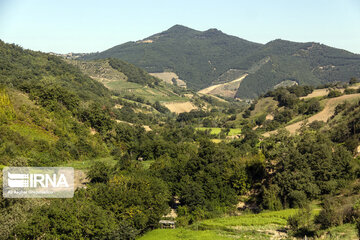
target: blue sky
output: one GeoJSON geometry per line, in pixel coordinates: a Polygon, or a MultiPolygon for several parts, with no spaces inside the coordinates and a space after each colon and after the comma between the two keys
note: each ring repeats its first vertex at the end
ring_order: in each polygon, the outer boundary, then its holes
{"type": "Polygon", "coordinates": [[[52,51],[60,53],[75,52],[89,52],[102,51],[116,45],[129,41],[135,41],[167,29],[176,24],[180,24],[199,30],[206,30],[210,28],[217,28],[225,33],[256,42],[263,43],[279,38],[299,42],[313,41],[348,50],[360,54],[360,0],[250,0],[246,1],[226,0],[217,1],[189,0],[176,1],[156,0],[117,1],[111,0],[0,0],[0,38],[6,42],[18,44],[25,48],[48,52],[52,51]]]}

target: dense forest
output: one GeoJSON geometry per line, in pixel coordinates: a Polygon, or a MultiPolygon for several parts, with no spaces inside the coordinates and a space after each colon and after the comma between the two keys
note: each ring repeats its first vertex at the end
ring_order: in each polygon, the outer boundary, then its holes
{"type": "MultiPolygon", "coordinates": [[[[298,214],[288,218],[289,236],[317,236],[321,230],[347,223],[356,225],[360,232],[359,191],[360,165],[358,151],[360,131],[360,100],[339,104],[329,122],[315,122],[301,127],[297,134],[291,134],[283,127],[294,118],[314,115],[321,110],[321,99],[299,99],[314,91],[314,87],[302,86],[280,88],[269,92],[244,109],[234,103],[219,105],[211,98],[205,96],[198,98],[208,105],[214,104],[210,111],[205,108],[176,115],[159,109],[166,108],[157,102],[158,114],[133,112],[131,104],[118,109],[113,106],[124,103],[122,96],[111,91],[59,57],[23,49],[18,46],[0,42],[0,166],[63,166],[78,161],[89,163],[86,173],[88,180],[86,187],[78,188],[73,199],[11,199],[0,197],[0,239],[134,239],[159,226],[159,221],[171,208],[177,211],[176,227],[196,226],[197,221],[228,215],[235,215],[239,201],[243,201],[248,210],[256,213],[291,208],[301,209],[298,214]],[[274,120],[266,120],[264,114],[252,115],[262,98],[269,98],[276,103],[274,120]],[[223,129],[224,140],[215,142],[210,131],[196,129],[207,125],[205,119],[223,129]],[[318,202],[322,210],[313,218],[305,218],[312,202],[318,202]],[[232,125],[241,128],[240,136],[232,139],[226,137],[232,125]],[[262,135],[264,130],[279,130],[268,138],[262,135]],[[144,131],[144,121],[151,125],[152,131],[144,131]],[[99,158],[108,158],[112,161],[95,161],[99,158]],[[120,121],[123,117],[134,125],[120,121]]],[[[130,66],[124,62],[115,60],[111,63],[135,81],[149,81],[155,84],[145,71],[126,73],[122,66],[130,66]]],[[[324,99],[336,98],[338,91],[334,89],[324,99]]],[[[357,90],[349,90],[343,94],[356,94],[357,90]]]]}

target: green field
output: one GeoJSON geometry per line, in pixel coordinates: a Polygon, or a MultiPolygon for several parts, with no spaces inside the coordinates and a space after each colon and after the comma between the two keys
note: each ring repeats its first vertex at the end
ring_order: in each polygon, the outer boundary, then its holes
{"type": "Polygon", "coordinates": [[[219,231],[219,232],[211,230],[198,231],[187,229],[181,228],[177,228],[179,229],[157,229],[150,232],[139,238],[137,239],[142,240],[180,240],[184,239],[199,240],[211,240],[226,239],[224,240],[231,239],[237,239],[239,238],[235,238],[231,235],[227,236],[222,233],[224,232],[219,231]]]}
{"type": "MultiPolygon", "coordinates": [[[[89,160],[80,161],[82,160],[76,161],[72,161],[61,165],[61,167],[72,167],[75,169],[80,170],[84,170],[89,169],[92,165],[93,163],[98,162],[103,162],[113,167],[114,166],[116,165],[117,161],[118,160],[114,160],[113,157],[104,157],[106,158],[101,158],[89,160]]],[[[145,161],[141,162],[142,165],[144,169],[148,169],[150,166],[154,161],[152,160],[148,160],[150,161],[145,161]]],[[[1,166],[0,164],[0,168],[1,170],[1,166]]]]}
{"type": "Polygon", "coordinates": [[[129,94],[134,94],[134,95],[143,97],[146,101],[151,101],[149,102],[153,103],[157,101],[164,102],[183,101],[188,99],[177,95],[170,90],[169,86],[164,85],[160,85],[155,88],[153,88],[145,87],[137,83],[130,82],[123,80],[119,80],[117,81],[113,81],[106,83],[106,86],[110,89],[117,91],[124,95],[129,94]]]}
{"type": "Polygon", "coordinates": [[[140,163],[142,164],[144,169],[149,169],[151,165],[151,164],[155,162],[155,160],[146,160],[148,161],[144,161],[140,163]]]}
{"type": "Polygon", "coordinates": [[[224,228],[238,226],[257,226],[274,225],[285,226],[287,222],[287,218],[292,215],[294,215],[297,211],[297,209],[285,209],[287,210],[275,211],[264,212],[257,214],[244,214],[240,216],[236,216],[220,218],[205,220],[200,223],[200,226],[203,226],[205,228],[224,228]]]}
{"type": "Polygon", "coordinates": [[[101,158],[89,160],[79,161],[71,161],[60,166],[63,167],[72,167],[79,170],[89,169],[94,162],[103,162],[108,164],[111,166],[115,166],[115,165],[117,161],[112,158],[114,157],[107,157],[105,158],[101,158]]]}
{"type": "Polygon", "coordinates": [[[339,226],[330,228],[325,230],[322,234],[326,237],[323,238],[327,240],[333,239],[350,240],[360,239],[358,237],[355,228],[356,230],[355,224],[344,224],[339,226]]]}
{"type": "MultiPolygon", "coordinates": [[[[199,127],[195,129],[197,130],[204,131],[208,130],[212,131],[209,133],[214,134],[220,134],[222,128],[217,128],[203,127],[199,127]]],[[[230,129],[230,131],[228,135],[228,136],[232,136],[237,135],[241,133],[241,129],[239,128],[233,128],[235,129],[230,129]]]]}
{"type": "MultiPolygon", "coordinates": [[[[288,235],[284,232],[287,230],[287,218],[297,213],[298,209],[285,209],[287,210],[275,211],[265,211],[259,214],[245,213],[242,215],[210,219],[198,222],[187,227],[181,227],[174,229],[158,229],[148,232],[137,240],[191,240],[224,239],[236,239],[240,240],[251,239],[287,239],[288,235]]],[[[324,236],[324,239],[356,239],[356,233],[354,224],[346,224],[340,226],[328,229],[320,234],[324,236]]],[[[314,217],[319,213],[320,209],[317,204],[312,204],[313,209],[312,213],[314,217]]]]}
{"type": "Polygon", "coordinates": [[[147,233],[138,239],[141,240],[151,240],[160,239],[173,240],[210,239],[270,239],[275,235],[279,235],[286,225],[288,217],[296,213],[298,209],[286,209],[288,210],[263,212],[259,214],[244,214],[240,216],[234,216],[210,219],[199,222],[186,228],[168,229],[157,229],[147,233]]]}

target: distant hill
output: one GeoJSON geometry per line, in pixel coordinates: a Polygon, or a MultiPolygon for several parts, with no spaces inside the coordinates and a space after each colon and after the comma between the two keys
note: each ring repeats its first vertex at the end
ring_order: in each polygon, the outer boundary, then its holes
{"type": "MultiPolygon", "coordinates": [[[[0,84],[7,86],[14,87],[23,91],[34,94],[35,92],[44,93],[44,88],[58,88],[65,93],[71,94],[83,101],[102,101],[105,99],[110,99],[111,92],[100,83],[92,79],[88,76],[84,74],[77,68],[65,62],[59,57],[39,52],[24,49],[14,44],[7,44],[0,40],[0,84]]],[[[68,100],[64,97],[63,101],[68,100]]]]}
{"type": "Polygon", "coordinates": [[[243,60],[245,56],[250,56],[253,52],[261,47],[261,44],[254,43],[232,36],[227,35],[216,29],[210,29],[203,32],[197,31],[180,25],[176,25],[166,31],[159,33],[137,42],[130,42],[116,46],[100,53],[88,55],[84,57],[86,60],[112,57],[119,58],[143,68],[149,72],[162,72],[166,71],[175,72],[181,79],[185,80],[188,86],[193,89],[200,89],[208,86],[227,70],[238,67],[243,60]]]}
{"type": "Polygon", "coordinates": [[[316,85],[339,81],[340,82],[348,82],[351,77],[360,77],[360,55],[354,54],[343,50],[330,47],[317,43],[310,42],[308,43],[298,43],[281,40],[275,40],[268,43],[241,64],[242,67],[251,64],[255,65],[262,62],[262,66],[251,72],[248,76],[241,84],[236,96],[242,98],[253,98],[263,93],[284,81],[293,81],[301,85],[316,85]],[[267,59],[266,63],[262,60],[267,59]]]}
{"type": "Polygon", "coordinates": [[[165,31],[136,42],[128,42],[114,47],[100,53],[88,54],[81,59],[89,60],[113,57],[118,58],[134,64],[150,72],[175,72],[180,79],[184,80],[189,88],[199,90],[218,83],[231,82],[247,72],[249,74],[241,83],[235,95],[239,98],[254,98],[284,81],[292,81],[298,84],[317,85],[335,81],[347,81],[352,77],[360,77],[360,55],[341,50],[317,43],[299,43],[281,40],[275,40],[263,45],[225,34],[216,29],[210,29],[206,31],[198,31],[180,25],[176,25],[165,31]]]}
{"type": "Polygon", "coordinates": [[[148,74],[148,73],[132,64],[127,63],[118,59],[111,59],[105,59],[90,61],[83,61],[66,59],[66,61],[80,69],[83,73],[100,82],[106,87],[114,92],[118,95],[130,99],[135,100],[140,103],[148,103],[147,106],[151,103],[158,101],[162,103],[166,102],[181,101],[189,101],[189,98],[183,95],[187,93],[187,90],[178,86],[174,86],[172,83],[168,83],[148,74]]]}

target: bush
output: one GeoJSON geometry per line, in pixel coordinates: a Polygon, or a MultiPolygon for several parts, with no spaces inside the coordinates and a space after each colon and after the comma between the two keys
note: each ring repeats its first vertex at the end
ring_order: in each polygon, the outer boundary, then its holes
{"type": "Polygon", "coordinates": [[[37,209],[26,222],[19,224],[15,229],[12,235],[17,237],[14,239],[41,239],[39,238],[48,239],[109,239],[104,237],[107,236],[112,235],[118,228],[114,214],[111,212],[103,209],[93,202],[81,199],[80,200],[73,198],[75,199],[57,200],[53,200],[50,205],[46,204],[37,209]]]}
{"type": "Polygon", "coordinates": [[[268,189],[264,188],[263,187],[262,194],[262,204],[261,204],[263,208],[271,210],[281,210],[282,208],[282,204],[279,197],[280,188],[276,185],[270,185],[268,189]]]}
{"type": "Polygon", "coordinates": [[[109,181],[111,173],[111,167],[103,162],[95,162],[90,168],[88,173],[87,176],[90,180],[90,182],[95,183],[105,183],[109,181]]]}
{"type": "Polygon", "coordinates": [[[316,113],[320,111],[321,110],[321,106],[319,100],[317,99],[311,99],[307,104],[307,112],[306,110],[305,114],[309,114],[308,115],[316,113]]]}
{"type": "Polygon", "coordinates": [[[358,83],[359,81],[357,78],[353,77],[352,77],[349,82],[350,86],[351,85],[358,83]]]}
{"type": "Polygon", "coordinates": [[[306,196],[305,192],[296,190],[289,193],[290,207],[295,208],[301,208],[305,206],[308,202],[307,196],[306,196]]]}
{"type": "Polygon", "coordinates": [[[357,89],[350,88],[346,88],[344,92],[346,94],[353,94],[357,93],[357,89]]]}
{"type": "Polygon", "coordinates": [[[284,109],[283,111],[279,112],[276,113],[274,117],[274,121],[276,121],[280,123],[285,123],[291,120],[293,115],[293,114],[292,110],[288,109],[284,109]]]}
{"type": "Polygon", "coordinates": [[[327,229],[327,228],[339,225],[343,223],[343,213],[338,203],[334,201],[329,199],[325,199],[324,201],[323,208],[320,212],[315,218],[315,223],[320,224],[321,229],[327,229]]]}
{"type": "Polygon", "coordinates": [[[312,221],[311,210],[312,209],[308,206],[305,207],[299,210],[298,213],[288,218],[288,224],[290,228],[293,235],[297,237],[312,236],[314,235],[315,231],[314,225],[312,221]]]}
{"type": "Polygon", "coordinates": [[[256,125],[260,126],[261,125],[265,122],[266,118],[266,114],[261,114],[263,115],[258,116],[255,120],[256,125]]]}
{"type": "Polygon", "coordinates": [[[328,95],[328,98],[333,98],[341,96],[342,94],[340,91],[336,90],[331,90],[328,95]]]}

